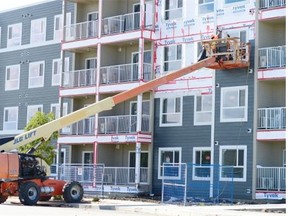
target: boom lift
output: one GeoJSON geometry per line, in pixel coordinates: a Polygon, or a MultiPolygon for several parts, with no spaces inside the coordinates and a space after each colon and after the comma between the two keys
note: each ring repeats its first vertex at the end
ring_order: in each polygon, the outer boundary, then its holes
{"type": "Polygon", "coordinates": [[[10,141],[0,145],[0,175],[0,203],[3,203],[7,200],[8,196],[18,196],[22,204],[27,205],[34,205],[39,201],[48,201],[52,196],[59,195],[63,195],[65,201],[71,203],[80,202],[83,197],[83,189],[80,183],[76,182],[67,182],[49,178],[41,166],[41,160],[32,154],[11,153],[11,151],[40,138],[41,139],[48,140],[52,133],[76,122],[102,111],[112,109],[113,106],[166,83],[203,67],[208,67],[215,62],[215,57],[211,56],[192,65],[170,73],[166,75],[150,81],[134,88],[123,92],[95,103],[89,106],[76,111],[31,130],[23,133],[15,137],[10,141]]]}

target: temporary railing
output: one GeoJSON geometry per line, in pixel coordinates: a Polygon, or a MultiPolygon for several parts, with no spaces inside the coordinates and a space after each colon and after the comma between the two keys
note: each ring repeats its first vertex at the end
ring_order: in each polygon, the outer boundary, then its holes
{"type": "Polygon", "coordinates": [[[259,108],[258,111],[258,129],[285,129],[286,127],[286,107],[278,107],[276,108],[259,108]]]}
{"type": "Polygon", "coordinates": [[[286,66],[286,46],[278,46],[276,47],[259,48],[259,68],[281,68],[286,66]]]}
{"type": "Polygon", "coordinates": [[[70,88],[76,87],[91,86],[95,86],[96,80],[96,68],[92,68],[94,69],[85,69],[73,71],[65,72],[63,72],[63,78],[65,81],[63,87],[70,88]]]}
{"type": "MultiPolygon", "coordinates": [[[[129,133],[136,132],[137,119],[137,115],[121,115],[119,116],[111,116],[99,117],[98,120],[98,133],[101,134],[114,134],[129,133]]],[[[141,131],[149,132],[149,115],[142,115],[142,126],[141,131]]]]}
{"type": "Polygon", "coordinates": [[[286,191],[286,182],[285,184],[286,178],[286,167],[257,167],[257,180],[256,189],[267,190],[273,190],[280,191],[282,190],[286,191]]]}
{"type": "Polygon", "coordinates": [[[65,131],[62,130],[61,134],[78,135],[94,135],[95,127],[95,117],[93,116],[88,118],[87,118],[73,124],[69,126],[65,129],[65,131]],[[70,129],[67,129],[68,128],[70,129]]]}
{"type": "Polygon", "coordinates": [[[282,7],[286,6],[286,0],[260,0],[259,5],[260,9],[264,9],[276,7],[282,7]]]}
{"type": "MultiPolygon", "coordinates": [[[[101,75],[100,76],[100,83],[103,84],[110,84],[126,82],[137,81],[139,80],[138,75],[138,63],[133,63],[135,64],[125,64],[110,66],[105,67],[101,67],[100,71],[101,75]]],[[[152,65],[147,63],[144,63],[143,74],[144,72],[144,78],[143,76],[144,81],[148,81],[151,79],[152,65]]]]}
{"type": "Polygon", "coordinates": [[[96,37],[98,36],[98,26],[99,24],[98,20],[94,20],[92,21],[88,21],[74,24],[67,26],[64,27],[65,31],[65,41],[79,40],[84,39],[96,37]]]}

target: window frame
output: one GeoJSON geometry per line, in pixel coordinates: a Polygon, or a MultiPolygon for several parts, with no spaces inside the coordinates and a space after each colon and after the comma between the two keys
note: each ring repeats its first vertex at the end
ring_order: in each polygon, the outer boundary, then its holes
{"type": "Polygon", "coordinates": [[[212,123],[212,106],[213,106],[212,102],[213,98],[212,100],[212,94],[207,94],[203,95],[195,95],[194,100],[194,125],[211,125],[212,123]],[[205,110],[203,111],[204,102],[206,101],[203,102],[203,98],[208,98],[206,97],[210,97],[211,103],[210,111],[205,111],[205,110]],[[198,117],[197,119],[197,114],[204,114],[206,113],[210,114],[210,121],[206,121],[206,122],[204,121],[200,122],[202,121],[197,121],[198,117]],[[198,103],[198,97],[201,97],[201,111],[197,111],[198,103]]]}
{"type": "Polygon", "coordinates": [[[51,85],[54,86],[60,86],[61,84],[61,58],[57,58],[59,59],[53,59],[52,62],[52,78],[51,85]],[[57,66],[56,75],[55,73],[55,64],[57,64],[57,66]]]}
{"type": "Polygon", "coordinates": [[[211,179],[211,170],[212,167],[211,162],[212,154],[211,154],[212,152],[210,147],[194,147],[193,150],[193,165],[192,180],[201,180],[206,181],[211,179]],[[197,164],[196,161],[196,157],[197,159],[196,154],[198,152],[200,152],[201,156],[203,151],[210,151],[210,163],[208,167],[203,166],[201,162],[201,164],[197,164]],[[210,172],[209,174],[210,176],[208,177],[200,177],[195,175],[196,173],[196,168],[198,169],[205,168],[205,169],[209,168],[210,172]],[[201,165],[199,166],[196,165],[201,165]]]}
{"type": "Polygon", "coordinates": [[[172,45],[164,46],[163,51],[163,69],[164,73],[167,73],[171,71],[174,71],[181,68],[182,67],[183,55],[183,45],[181,44],[174,44],[172,45]],[[169,66],[172,62],[173,65],[175,65],[175,63],[180,63],[180,64],[179,68],[178,65],[175,69],[169,70],[169,66]],[[169,59],[169,56],[171,56],[173,55],[168,53],[170,52],[177,52],[174,54],[175,58],[176,59],[169,59]],[[180,57],[179,58],[178,48],[182,48],[181,49],[180,57]],[[168,56],[168,59],[166,61],[166,56],[168,56]]]}
{"type": "Polygon", "coordinates": [[[200,0],[198,0],[198,14],[200,15],[209,14],[207,13],[212,13],[214,12],[215,2],[214,0],[202,0],[203,1],[204,2],[200,3],[201,0],[200,0]],[[213,5],[211,12],[209,9],[208,12],[202,12],[201,7],[206,6],[209,5],[213,5]],[[209,2],[210,1],[212,2],[209,2]]]}
{"type": "Polygon", "coordinates": [[[29,65],[29,75],[28,88],[35,88],[44,87],[44,83],[45,69],[45,61],[39,61],[35,62],[30,62],[29,65]],[[37,66],[38,64],[39,70],[37,71],[32,71],[32,67],[37,66]],[[34,84],[36,82],[30,79],[34,79],[32,78],[37,79],[38,77],[39,81],[39,84],[35,85],[34,84]],[[33,73],[36,72],[38,73],[38,76],[35,76],[31,77],[31,73],[33,73]],[[42,70],[43,70],[42,73],[43,73],[41,76],[41,64],[43,65],[42,70]],[[33,83],[33,86],[32,84],[33,83]]]}
{"type": "Polygon", "coordinates": [[[19,111],[19,107],[17,106],[13,106],[15,107],[4,107],[3,120],[3,129],[4,131],[7,130],[11,131],[18,130],[18,123],[19,111]],[[7,125],[8,124],[12,124],[10,123],[15,124],[15,127],[13,124],[12,126],[14,126],[11,130],[7,125]],[[11,114],[13,118],[15,115],[15,120],[11,121],[9,121],[9,116],[11,117],[11,114]],[[16,112],[14,113],[10,113],[8,112],[16,112]],[[5,115],[7,114],[8,116],[5,115]]]}
{"type": "Polygon", "coordinates": [[[174,97],[164,97],[160,98],[160,107],[159,126],[162,127],[180,126],[182,126],[183,112],[183,97],[181,96],[176,96],[174,97]],[[168,113],[167,111],[164,115],[163,110],[163,104],[165,99],[169,100],[173,99],[174,100],[173,102],[174,112],[172,113],[168,113]],[[177,123],[163,123],[163,116],[166,115],[170,115],[168,114],[173,115],[179,115],[179,122],[177,123]],[[177,112],[176,102],[176,99],[180,98],[180,110],[181,111],[177,112]]]}
{"type": "Polygon", "coordinates": [[[22,23],[14,23],[16,24],[8,25],[7,28],[7,48],[11,47],[20,46],[22,45],[22,23]],[[20,29],[15,33],[17,33],[17,37],[13,36],[14,35],[16,30],[17,30],[18,27],[20,29]],[[10,27],[11,29],[11,39],[10,36],[10,27]],[[18,35],[19,32],[19,37],[18,35]]]}
{"type": "Polygon", "coordinates": [[[47,25],[47,18],[45,17],[43,18],[42,18],[31,20],[30,37],[30,42],[31,44],[38,43],[42,43],[46,41],[47,25]],[[40,33],[38,32],[39,28],[40,26],[40,33]]]}
{"type": "Polygon", "coordinates": [[[221,90],[220,109],[220,122],[224,123],[227,122],[246,122],[248,119],[248,86],[235,86],[231,87],[222,87],[221,90]],[[224,94],[229,91],[238,91],[237,97],[238,105],[236,105],[235,107],[229,106],[231,107],[224,107],[225,97],[224,99],[224,94]],[[224,118],[224,111],[230,109],[240,109],[242,106],[244,110],[244,117],[240,118],[224,118]],[[244,98],[245,105],[243,106],[240,105],[239,97],[240,93],[241,90],[245,90],[245,100],[244,98]]]}
{"type": "MultiPolygon", "coordinates": [[[[5,91],[18,90],[20,85],[20,64],[16,64],[18,65],[12,65],[6,66],[5,73],[5,91]],[[11,69],[12,70],[16,69],[17,71],[15,73],[17,77],[18,78],[13,79],[9,78],[9,81],[8,78],[8,69],[10,69],[10,74],[11,73],[11,69]],[[16,82],[15,87],[12,87],[8,88],[8,84],[15,82],[16,82]]],[[[10,77],[11,75],[9,75],[9,76],[10,77]]]]}
{"type": "Polygon", "coordinates": [[[227,1],[232,1],[230,0],[225,0],[224,3],[224,5],[229,6],[227,5],[231,6],[232,5],[241,3],[242,4],[247,3],[247,0],[237,0],[234,2],[228,2],[227,4],[227,1]]]}
{"type": "Polygon", "coordinates": [[[43,104],[38,104],[40,105],[28,105],[27,108],[27,114],[26,118],[27,120],[27,124],[28,124],[32,117],[38,112],[43,112],[43,104]]]}
{"type": "MultiPolygon", "coordinates": [[[[158,179],[163,179],[162,172],[161,173],[163,165],[161,162],[162,161],[161,158],[162,152],[173,152],[173,162],[169,162],[172,164],[178,164],[180,165],[182,161],[182,147],[162,147],[158,148],[158,179]],[[175,152],[179,152],[179,162],[175,162],[175,152]]],[[[180,177],[171,177],[168,179],[177,179],[180,177]]],[[[179,169],[179,172],[181,172],[181,169],[179,169]]]]}
{"type": "Polygon", "coordinates": [[[63,15],[61,14],[56,15],[54,17],[53,32],[53,38],[54,40],[58,40],[60,41],[62,40],[63,26],[63,15]],[[57,22],[60,24],[58,24],[59,26],[58,28],[60,29],[57,29],[57,22]]]}
{"type": "Polygon", "coordinates": [[[173,20],[178,19],[183,17],[183,0],[169,0],[165,0],[164,5],[165,3],[164,8],[164,20],[173,20]],[[176,7],[172,8],[171,9],[169,4],[169,9],[168,7],[167,9],[167,1],[169,1],[169,3],[172,1],[175,1],[172,3],[176,3],[176,7]],[[174,14],[170,12],[177,12],[177,16],[175,16],[175,15],[171,17],[171,14],[174,14]],[[178,11],[180,12],[178,17],[178,11]]]}
{"type": "Polygon", "coordinates": [[[226,145],[228,146],[222,145],[219,149],[219,156],[220,172],[219,177],[220,175],[220,181],[227,181],[242,182],[246,182],[247,172],[247,146],[245,145],[226,145]],[[241,178],[237,178],[233,176],[233,178],[227,177],[222,177],[223,167],[223,150],[236,150],[237,154],[237,162],[236,160],[237,165],[233,166],[227,166],[229,167],[233,167],[233,171],[236,168],[242,168],[243,170],[243,177],[241,178]],[[243,166],[238,165],[239,161],[239,150],[243,150],[244,152],[243,157],[243,166]]]}

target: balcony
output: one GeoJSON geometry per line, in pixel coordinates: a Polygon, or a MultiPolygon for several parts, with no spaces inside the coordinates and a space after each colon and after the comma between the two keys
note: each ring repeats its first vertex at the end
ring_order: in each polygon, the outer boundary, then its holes
{"type": "Polygon", "coordinates": [[[286,182],[285,184],[286,178],[286,167],[257,167],[257,179],[256,188],[257,190],[276,191],[286,191],[286,182]]]}
{"type": "Polygon", "coordinates": [[[260,129],[268,130],[275,129],[283,129],[283,131],[286,127],[286,107],[280,107],[276,108],[262,108],[258,109],[258,123],[257,128],[260,129]]]}
{"type": "Polygon", "coordinates": [[[84,87],[95,86],[96,84],[96,68],[92,68],[94,69],[85,69],[73,71],[65,72],[62,74],[63,76],[64,81],[63,88],[71,88],[84,87]]]}
{"type": "MultiPolygon", "coordinates": [[[[98,134],[119,134],[134,133],[136,132],[137,120],[137,116],[135,115],[124,115],[122,116],[111,116],[99,117],[98,120],[98,134]]],[[[149,120],[150,116],[148,115],[142,115],[142,127],[141,131],[144,132],[148,132],[150,131],[149,124],[149,120]]]]}
{"type": "MultiPolygon", "coordinates": [[[[100,76],[100,83],[103,84],[117,84],[121,83],[137,81],[139,80],[138,75],[138,63],[134,63],[136,64],[126,64],[111,66],[106,67],[102,67],[100,70],[101,75],[100,76]]],[[[152,65],[147,63],[144,63],[143,68],[144,66],[143,72],[144,70],[143,79],[144,81],[148,81],[151,80],[152,65]]]]}
{"type": "Polygon", "coordinates": [[[77,122],[65,128],[61,131],[61,134],[66,135],[94,135],[95,127],[95,117],[93,116],[77,122]]]}
{"type": "Polygon", "coordinates": [[[91,38],[94,38],[98,36],[98,28],[99,22],[96,20],[92,20],[94,21],[90,21],[78,23],[67,26],[64,27],[65,37],[65,42],[67,42],[77,40],[83,40],[91,38]]]}
{"type": "Polygon", "coordinates": [[[286,5],[286,0],[260,0],[259,5],[260,10],[262,9],[266,9],[278,7],[285,7],[286,5]]]}
{"type": "Polygon", "coordinates": [[[257,51],[259,51],[259,63],[258,68],[260,69],[279,68],[285,68],[286,66],[286,46],[284,45],[285,46],[269,47],[265,48],[261,48],[257,51]]]}

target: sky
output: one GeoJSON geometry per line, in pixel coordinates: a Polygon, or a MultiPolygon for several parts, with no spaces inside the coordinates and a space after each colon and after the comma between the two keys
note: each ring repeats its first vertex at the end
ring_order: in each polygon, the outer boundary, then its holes
{"type": "Polygon", "coordinates": [[[27,5],[43,1],[44,0],[0,0],[0,11],[3,11],[12,9],[27,5]]]}

